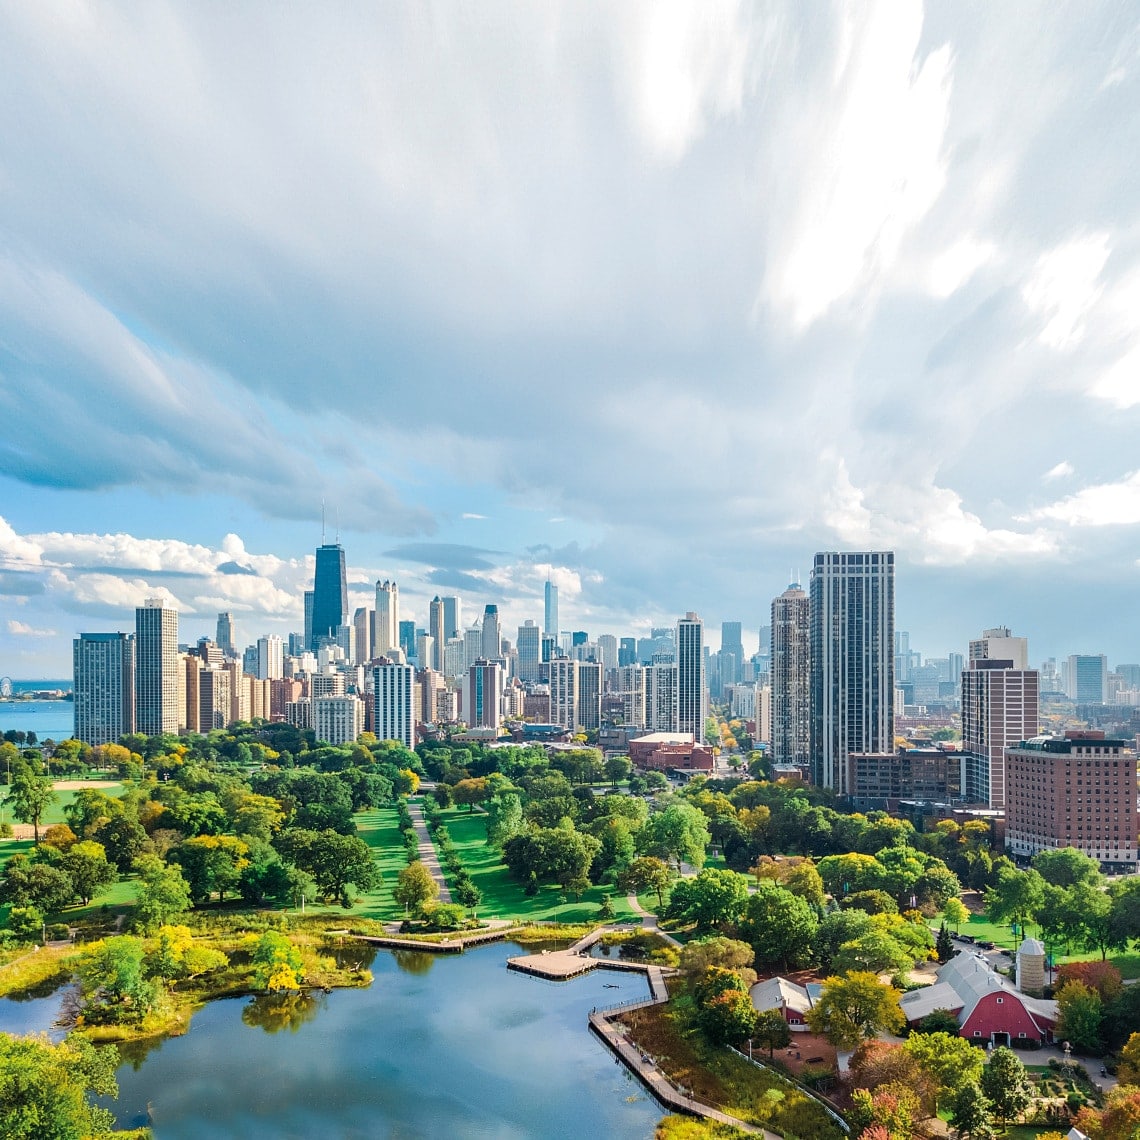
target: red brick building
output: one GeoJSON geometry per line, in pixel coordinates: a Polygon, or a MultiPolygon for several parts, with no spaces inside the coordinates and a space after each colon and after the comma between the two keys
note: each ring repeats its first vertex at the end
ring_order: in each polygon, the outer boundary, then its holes
{"type": "Polygon", "coordinates": [[[700,772],[711,772],[714,767],[714,755],[711,749],[696,743],[692,734],[670,733],[651,733],[629,742],[629,757],[636,768],[661,771],[677,770],[700,772]]]}

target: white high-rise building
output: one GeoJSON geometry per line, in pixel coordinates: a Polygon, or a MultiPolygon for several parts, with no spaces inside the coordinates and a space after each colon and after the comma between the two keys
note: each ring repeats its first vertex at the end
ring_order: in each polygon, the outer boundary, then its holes
{"type": "Polygon", "coordinates": [[[502,637],[498,609],[497,605],[489,604],[485,606],[482,627],[482,656],[488,660],[496,660],[502,656],[502,637]]]}
{"type": "Polygon", "coordinates": [[[610,670],[618,668],[618,642],[615,636],[608,634],[601,634],[597,639],[596,645],[603,669],[610,670]]]}
{"type": "Polygon", "coordinates": [[[635,664],[618,668],[618,691],[622,704],[622,719],[624,724],[641,728],[646,727],[646,672],[643,666],[635,664]]]}
{"type": "MultiPolygon", "coordinates": [[[[382,663],[373,667],[374,723],[374,732],[380,740],[397,740],[410,750],[415,745],[415,726],[413,714],[413,690],[414,670],[408,664],[382,663]]],[[[434,710],[429,710],[424,720],[434,719],[434,710]]]]}
{"type": "Polygon", "coordinates": [[[445,645],[443,663],[443,675],[452,680],[463,676],[466,671],[466,648],[464,639],[460,637],[450,637],[445,645]]]}
{"type": "Polygon", "coordinates": [[[148,598],[142,607],[136,608],[136,731],[146,735],[177,734],[183,717],[179,696],[182,669],[178,646],[178,612],[163,598],[148,598]]]}
{"type": "Polygon", "coordinates": [[[428,632],[432,639],[431,660],[419,662],[420,668],[429,668],[435,672],[443,672],[443,655],[447,639],[450,634],[445,627],[445,607],[442,599],[437,595],[429,602],[429,623],[428,632]]]}
{"type": "Polygon", "coordinates": [[[772,732],[771,759],[778,764],[807,765],[810,761],[811,736],[810,607],[808,596],[796,583],[771,602],[771,654],[770,661],[772,732]]]}
{"type": "Polygon", "coordinates": [[[121,736],[135,732],[135,635],[122,633],[86,633],[73,641],[73,656],[74,734],[76,739],[93,746],[116,742],[121,736]]]}
{"type": "Polygon", "coordinates": [[[1028,656],[1027,639],[1023,637],[1013,637],[1008,627],[998,627],[984,631],[980,638],[970,640],[968,659],[971,663],[983,661],[1004,661],[1008,664],[1000,667],[1022,670],[1028,669],[1028,656]]]}
{"type": "Polygon", "coordinates": [[[678,732],[677,709],[678,668],[676,664],[664,663],[645,666],[645,728],[651,732],[678,732]]]}
{"type": "Polygon", "coordinates": [[[578,662],[577,691],[577,724],[587,732],[600,730],[601,725],[601,700],[603,684],[603,668],[600,662],[594,661],[578,662]]]}
{"type": "Polygon", "coordinates": [[[376,582],[375,631],[375,638],[371,653],[375,657],[390,655],[392,651],[400,648],[399,629],[400,624],[399,591],[396,581],[385,580],[376,582]]]}
{"type": "Polygon", "coordinates": [[[571,733],[575,731],[580,722],[578,704],[579,686],[578,679],[580,662],[567,658],[555,658],[548,663],[551,713],[551,723],[560,725],[571,733]]]}
{"type": "Polygon", "coordinates": [[[364,730],[365,716],[364,702],[356,695],[315,697],[312,701],[313,727],[317,741],[338,747],[355,742],[364,730]]]}
{"type": "Polygon", "coordinates": [[[847,794],[848,755],[894,752],[894,552],[857,552],[816,553],[810,583],[812,752],[812,781],[843,795],[847,794]]]}
{"type": "Polygon", "coordinates": [[[269,635],[258,638],[257,647],[257,660],[256,677],[260,680],[274,680],[281,679],[284,675],[284,647],[282,638],[277,635],[269,635]]]}
{"type": "Polygon", "coordinates": [[[481,624],[477,623],[464,633],[465,660],[464,676],[477,660],[484,659],[482,651],[482,633],[481,624]]]}
{"type": "Polygon", "coordinates": [[[691,612],[677,622],[677,732],[692,733],[697,742],[703,741],[708,708],[708,701],[705,677],[705,658],[703,642],[703,627],[700,617],[691,612]]]}
{"type": "Polygon", "coordinates": [[[557,639],[560,633],[559,618],[558,587],[548,580],[545,584],[544,633],[557,639]]]}

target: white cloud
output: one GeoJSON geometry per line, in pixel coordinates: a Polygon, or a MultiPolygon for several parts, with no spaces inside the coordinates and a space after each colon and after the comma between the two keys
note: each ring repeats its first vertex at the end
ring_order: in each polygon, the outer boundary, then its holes
{"type": "Polygon", "coordinates": [[[1098,281],[1111,250],[1108,234],[1100,232],[1073,239],[1041,255],[1022,291],[1022,296],[1027,308],[1043,323],[1037,338],[1047,347],[1059,350],[1071,348],[1079,344],[1085,333],[1085,319],[1099,298],[1103,287],[1098,281]]]}
{"type": "Polygon", "coordinates": [[[34,628],[26,623],[10,618],[7,622],[7,630],[10,635],[37,638],[48,638],[56,636],[56,630],[34,628]]]}
{"type": "Polygon", "coordinates": [[[1067,477],[1073,474],[1075,469],[1071,463],[1066,460],[1058,463],[1046,472],[1042,477],[1043,481],[1051,481],[1067,477]]]}
{"type": "Polygon", "coordinates": [[[951,296],[971,280],[976,272],[992,260],[997,252],[993,243],[968,236],[959,240],[932,259],[929,265],[928,287],[933,296],[944,299],[951,296]]]}
{"type": "Polygon", "coordinates": [[[1116,482],[1090,486],[1051,505],[1034,511],[1029,517],[1039,519],[1053,519],[1074,526],[1098,527],[1132,525],[1140,524],[1140,471],[1135,471],[1116,482]]]}
{"type": "Polygon", "coordinates": [[[1128,409],[1140,404],[1140,344],[1130,350],[1105,371],[1091,386],[1090,393],[1094,396],[1109,402],[1120,409],[1128,409]]]}

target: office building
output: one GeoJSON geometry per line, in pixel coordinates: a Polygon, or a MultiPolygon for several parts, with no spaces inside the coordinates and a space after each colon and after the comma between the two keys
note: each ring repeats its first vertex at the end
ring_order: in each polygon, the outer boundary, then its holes
{"type": "Polygon", "coordinates": [[[984,632],[980,638],[970,640],[968,666],[961,672],[962,777],[962,795],[967,802],[1002,811],[1006,805],[1005,751],[1018,742],[1036,737],[1039,730],[1039,677],[1037,671],[1028,669],[1027,639],[1011,636],[1009,628],[1000,627],[984,632]]]}
{"type": "Polygon", "coordinates": [[[180,657],[178,647],[178,612],[162,598],[149,598],[136,612],[136,730],[144,735],[177,734],[182,718],[179,706],[180,676],[180,657]]]}
{"type": "Polygon", "coordinates": [[[398,648],[404,655],[407,660],[415,655],[416,626],[414,620],[401,620],[398,624],[398,648]]]}
{"type": "Polygon", "coordinates": [[[314,697],[311,703],[312,725],[317,741],[338,747],[355,742],[364,730],[365,714],[364,702],[356,695],[314,697]]]}
{"type": "Polygon", "coordinates": [[[560,632],[559,619],[558,587],[548,580],[545,582],[544,633],[557,639],[560,632]]]}
{"type": "Polygon", "coordinates": [[[304,595],[304,649],[307,653],[312,651],[313,637],[313,622],[314,590],[305,590],[304,595]]]}
{"type": "Polygon", "coordinates": [[[718,654],[719,662],[719,691],[723,692],[725,687],[737,683],[741,678],[741,671],[745,657],[742,640],[742,623],[738,621],[726,621],[722,623],[721,638],[721,647],[718,654]]]}
{"type": "Polygon", "coordinates": [[[454,636],[449,638],[445,646],[443,660],[443,675],[452,680],[463,677],[467,668],[465,639],[454,636]]]}
{"type": "Polygon", "coordinates": [[[676,646],[677,650],[677,732],[692,733],[697,741],[703,740],[708,709],[705,676],[705,661],[703,641],[703,627],[700,617],[691,612],[677,622],[676,646]]]}
{"type": "Polygon", "coordinates": [[[228,612],[222,612],[218,614],[216,632],[216,642],[224,655],[230,657],[236,657],[235,638],[235,625],[232,613],[228,612]]]}
{"type": "Polygon", "coordinates": [[[356,652],[353,663],[357,665],[367,665],[372,659],[373,646],[375,638],[375,611],[370,607],[357,607],[353,619],[356,652]]]}
{"type": "Polygon", "coordinates": [[[418,662],[421,668],[429,668],[436,672],[442,672],[443,666],[442,660],[447,639],[451,633],[446,628],[444,603],[437,594],[429,604],[429,615],[428,632],[432,640],[431,660],[418,662]]]}
{"type": "Polygon", "coordinates": [[[1107,658],[1103,655],[1070,655],[1063,666],[1066,695],[1078,704],[1082,705],[1107,703],[1107,658]]]}
{"type": "Polygon", "coordinates": [[[256,650],[257,658],[256,677],[260,680],[278,680],[284,676],[284,646],[281,637],[276,635],[268,635],[258,639],[256,650]]]}
{"type": "Polygon", "coordinates": [[[809,765],[811,750],[811,646],[810,603],[807,595],[798,584],[792,584],[771,603],[771,652],[769,669],[771,690],[771,757],[775,764],[809,765]]]}
{"type": "Polygon", "coordinates": [[[442,596],[443,612],[444,641],[462,635],[461,599],[457,596],[442,596]]]}
{"type": "Polygon", "coordinates": [[[316,553],[310,650],[316,653],[322,638],[335,640],[337,627],[346,623],[348,610],[345,552],[339,543],[318,546],[316,553]]]}
{"type": "Polygon", "coordinates": [[[418,667],[422,669],[426,668],[431,669],[435,658],[435,646],[434,637],[423,631],[417,631],[415,659],[418,667]]]}
{"type": "MultiPolygon", "coordinates": [[[[403,648],[406,656],[411,656],[414,651],[414,643],[405,646],[403,624],[400,619],[399,592],[397,583],[393,580],[378,581],[375,588],[375,634],[372,649],[372,657],[389,656],[393,649],[403,648]]],[[[412,635],[414,639],[414,623],[406,623],[412,626],[412,635]]]]}
{"type": "Polygon", "coordinates": [[[848,756],[852,753],[887,753],[894,749],[894,552],[817,552],[810,580],[809,614],[811,633],[811,752],[813,781],[842,795],[847,795],[848,756]]]}
{"type": "Polygon", "coordinates": [[[517,629],[518,678],[525,683],[538,682],[541,663],[541,631],[534,621],[528,620],[517,629]]]}
{"type": "Polygon", "coordinates": [[[598,657],[604,670],[616,669],[618,665],[618,643],[615,636],[607,634],[603,634],[598,637],[596,642],[598,657]]]}
{"type": "Polygon", "coordinates": [[[501,725],[501,695],[503,686],[502,667],[499,662],[480,658],[469,668],[464,717],[470,729],[493,729],[496,733],[501,725]]]}
{"type": "MultiPolygon", "coordinates": [[[[373,667],[373,731],[380,740],[397,740],[410,750],[415,745],[415,726],[413,714],[413,670],[410,665],[393,663],[385,661],[373,667]]],[[[429,711],[424,714],[424,720],[434,720],[434,713],[429,711]]]]}
{"type": "Polygon", "coordinates": [[[620,638],[618,654],[618,664],[619,668],[638,664],[637,645],[637,638],[627,637],[620,638]]]}
{"type": "Polygon", "coordinates": [[[482,657],[490,661],[502,657],[501,630],[497,605],[489,604],[485,608],[482,625],[481,641],[482,657]]]}
{"type": "Polygon", "coordinates": [[[122,735],[135,732],[135,635],[122,633],[85,633],[73,641],[74,734],[76,739],[93,746],[117,742],[122,735]]]}
{"type": "Polygon", "coordinates": [[[575,732],[580,723],[578,702],[579,686],[579,673],[582,663],[566,657],[560,657],[551,660],[548,665],[550,698],[550,723],[559,725],[571,733],[575,732]]]}
{"type": "Polygon", "coordinates": [[[1133,874],[1137,869],[1137,755],[1121,739],[1108,739],[1102,731],[1067,732],[1063,737],[1041,737],[1020,742],[1006,751],[1007,794],[1006,811],[1006,842],[1016,858],[1030,858],[1041,850],[1073,847],[1098,861],[1107,873],[1133,874]]]}

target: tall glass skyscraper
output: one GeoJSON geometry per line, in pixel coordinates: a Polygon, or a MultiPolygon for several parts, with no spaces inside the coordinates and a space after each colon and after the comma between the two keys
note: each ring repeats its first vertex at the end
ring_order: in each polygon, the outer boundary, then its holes
{"type": "Polygon", "coordinates": [[[808,596],[796,583],[771,602],[771,681],[771,741],[773,762],[780,764],[808,765],[810,759],[810,692],[810,629],[808,596]]]}
{"type": "Polygon", "coordinates": [[[545,596],[544,627],[543,632],[557,639],[559,635],[558,587],[547,579],[545,586],[545,596]]]}
{"type": "Polygon", "coordinates": [[[335,639],[338,627],[348,622],[348,609],[345,552],[339,543],[321,545],[317,548],[313,596],[313,611],[310,650],[315,652],[321,638],[335,639]]]}
{"type": "Polygon", "coordinates": [[[692,733],[696,742],[703,741],[708,706],[707,701],[703,639],[703,624],[696,614],[691,612],[677,622],[676,640],[677,652],[677,731],[681,733],[692,733]]]}
{"type": "Polygon", "coordinates": [[[180,659],[178,649],[178,612],[159,597],[146,600],[145,605],[136,609],[136,731],[148,735],[178,732],[185,714],[179,705],[179,681],[180,659]]]}
{"type": "Polygon", "coordinates": [[[894,552],[817,552],[810,581],[811,671],[811,753],[813,782],[848,795],[848,756],[852,754],[881,753],[894,751],[894,552]]]}
{"type": "Polygon", "coordinates": [[[135,635],[120,633],[86,633],[73,641],[75,738],[93,746],[116,742],[121,736],[135,731],[135,635]]]}

